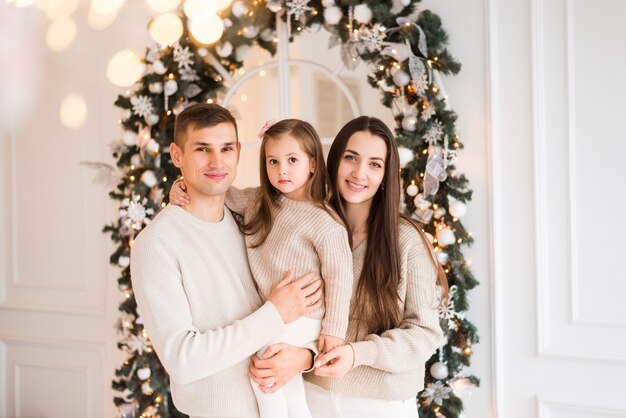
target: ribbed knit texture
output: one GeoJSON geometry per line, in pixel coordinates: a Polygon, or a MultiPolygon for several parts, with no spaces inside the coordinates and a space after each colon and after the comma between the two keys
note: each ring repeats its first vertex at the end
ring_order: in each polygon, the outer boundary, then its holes
{"type": "Polygon", "coordinates": [[[270,301],[263,304],[255,288],[246,258],[244,241],[229,210],[225,208],[223,221],[216,223],[204,222],[177,206],[167,205],[137,237],[131,248],[131,276],[139,313],[158,356],[169,374],[174,403],[179,410],[187,414],[205,417],[258,417],[258,407],[248,378],[249,356],[284,332],[285,326],[278,312],[270,301]]]}
{"type": "MultiPolygon", "coordinates": [[[[294,272],[296,278],[309,272],[313,272],[324,279],[324,306],[309,315],[310,318],[322,320],[322,334],[345,339],[348,322],[349,308],[353,283],[352,258],[346,228],[326,211],[310,202],[297,201],[281,196],[279,199],[280,207],[276,212],[273,226],[264,243],[256,248],[250,248],[250,244],[256,242],[257,236],[246,236],[249,263],[261,297],[266,300],[272,289],[291,268],[294,272]]],[[[225,204],[234,211],[243,215],[245,223],[255,215],[259,194],[258,189],[238,190],[230,187],[225,204]]]]}
{"type": "MultiPolygon", "coordinates": [[[[439,324],[436,291],[436,269],[428,250],[416,231],[405,221],[401,221],[399,235],[399,243],[401,262],[401,282],[398,290],[404,315],[404,319],[398,328],[386,331],[379,335],[370,334],[360,338],[368,330],[364,323],[355,316],[358,301],[352,298],[347,339],[354,349],[355,357],[353,369],[341,379],[324,378],[311,373],[305,375],[306,380],[332,392],[351,396],[384,400],[404,400],[413,397],[423,388],[424,382],[425,363],[442,342],[443,334],[439,324]]],[[[354,275],[355,287],[365,263],[366,243],[362,243],[353,251],[354,275]]]]}

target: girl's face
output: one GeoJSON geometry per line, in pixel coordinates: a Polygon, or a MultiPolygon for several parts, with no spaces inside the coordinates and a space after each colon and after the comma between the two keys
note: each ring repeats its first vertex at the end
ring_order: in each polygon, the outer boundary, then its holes
{"type": "Polygon", "coordinates": [[[309,180],[316,167],[315,160],[310,158],[296,139],[288,134],[284,134],[276,138],[270,138],[265,142],[266,167],[269,180],[273,187],[286,197],[293,200],[307,200],[307,189],[309,180]]]}
{"type": "Polygon", "coordinates": [[[368,131],[360,131],[353,134],[349,139],[339,165],[336,180],[339,193],[345,202],[349,205],[359,205],[363,204],[370,205],[384,178],[387,146],[384,140],[368,131]]]}

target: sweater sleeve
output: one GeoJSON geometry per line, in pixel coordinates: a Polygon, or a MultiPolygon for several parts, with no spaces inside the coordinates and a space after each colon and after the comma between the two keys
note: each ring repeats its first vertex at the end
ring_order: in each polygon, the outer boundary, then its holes
{"type": "Polygon", "coordinates": [[[232,323],[222,327],[201,331],[195,326],[183,283],[180,269],[174,255],[158,237],[140,234],[133,244],[131,258],[131,273],[133,288],[140,313],[143,319],[144,326],[159,358],[172,379],[181,385],[202,379],[220,372],[244,360],[284,331],[284,324],[279,313],[271,302],[267,302],[253,313],[232,323]]]}
{"type": "Polygon", "coordinates": [[[316,247],[320,262],[320,272],[324,282],[324,295],[325,313],[322,323],[321,334],[332,336],[345,340],[348,325],[350,304],[353,290],[353,279],[352,256],[346,229],[339,224],[335,224],[328,229],[316,247]]]}
{"type": "Polygon", "coordinates": [[[260,188],[256,187],[243,189],[239,189],[233,186],[230,186],[226,194],[225,204],[230,210],[239,214],[243,214],[244,210],[255,200],[258,194],[260,188]]]}
{"type": "Polygon", "coordinates": [[[439,322],[436,293],[436,281],[437,270],[435,265],[420,237],[416,236],[409,245],[407,262],[406,295],[404,310],[404,319],[398,328],[385,331],[379,335],[371,334],[366,336],[363,341],[351,343],[355,353],[354,368],[363,365],[392,373],[397,373],[410,370],[426,362],[431,355],[440,345],[443,339],[443,334],[439,322]]]}

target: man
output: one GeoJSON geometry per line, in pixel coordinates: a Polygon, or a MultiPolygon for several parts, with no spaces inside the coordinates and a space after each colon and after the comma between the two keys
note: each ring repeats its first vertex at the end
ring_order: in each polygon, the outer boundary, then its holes
{"type": "MultiPolygon", "coordinates": [[[[235,120],[227,110],[217,105],[195,104],[184,111],[176,118],[174,140],[170,147],[172,162],[182,170],[191,202],[183,208],[171,204],[164,208],[134,241],[131,254],[131,275],[139,311],[156,352],[169,374],[174,404],[181,411],[195,417],[258,417],[257,407],[248,376],[249,357],[284,331],[286,324],[319,308],[321,301],[320,279],[306,285],[314,277],[307,275],[293,282],[290,274],[273,290],[265,304],[261,303],[248,266],[244,240],[230,211],[224,207],[225,194],[235,177],[240,151],[235,120]]],[[[311,365],[311,355],[305,349],[306,355],[291,359],[301,370],[311,365]]]]}

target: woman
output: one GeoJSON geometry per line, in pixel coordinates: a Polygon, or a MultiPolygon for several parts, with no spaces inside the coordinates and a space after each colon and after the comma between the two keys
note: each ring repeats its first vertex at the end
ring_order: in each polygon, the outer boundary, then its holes
{"type": "MultiPolygon", "coordinates": [[[[437,311],[437,281],[442,287],[445,299],[447,295],[446,278],[421,230],[410,220],[399,213],[400,193],[399,161],[395,139],[387,126],[379,119],[363,116],[348,122],[337,135],[330,149],[327,164],[332,186],[331,204],[347,226],[351,240],[355,280],[348,329],[347,344],[335,348],[317,358],[315,371],[306,375],[308,404],[314,418],[375,417],[418,417],[415,397],[424,385],[424,364],[443,341],[437,311]]],[[[294,368],[262,370],[265,365],[254,358],[250,375],[269,377],[274,382],[283,382],[281,374],[294,368]]]]}

